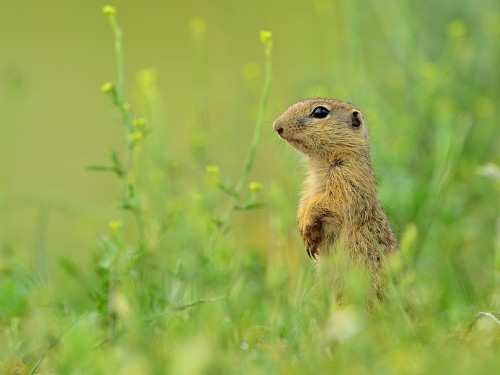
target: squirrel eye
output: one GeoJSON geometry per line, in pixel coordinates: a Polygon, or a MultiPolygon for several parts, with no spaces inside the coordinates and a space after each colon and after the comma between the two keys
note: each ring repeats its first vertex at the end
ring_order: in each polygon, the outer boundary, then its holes
{"type": "Polygon", "coordinates": [[[310,116],[314,118],[325,118],[330,112],[328,109],[322,106],[317,106],[313,111],[310,116]]]}

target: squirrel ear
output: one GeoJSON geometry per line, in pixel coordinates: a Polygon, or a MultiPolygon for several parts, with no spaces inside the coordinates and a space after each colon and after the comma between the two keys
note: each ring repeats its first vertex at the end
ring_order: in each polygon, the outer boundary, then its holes
{"type": "Polygon", "coordinates": [[[361,125],[363,121],[362,118],[361,113],[355,110],[354,110],[351,115],[351,125],[355,128],[359,128],[361,125]]]}

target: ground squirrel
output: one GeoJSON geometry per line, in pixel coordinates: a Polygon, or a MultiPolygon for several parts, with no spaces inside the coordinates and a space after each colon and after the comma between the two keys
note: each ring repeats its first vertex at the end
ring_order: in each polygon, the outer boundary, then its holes
{"type": "Polygon", "coordinates": [[[273,128],[287,142],[306,156],[308,175],[298,209],[297,221],[300,234],[304,242],[308,255],[316,260],[320,259],[333,249],[347,249],[349,258],[369,271],[377,294],[381,293],[381,284],[383,284],[382,257],[399,252],[397,240],[377,198],[376,191],[376,183],[370,159],[368,133],[364,118],[360,111],[348,103],[331,99],[318,98],[300,101],[290,107],[274,121],[273,128]]]}

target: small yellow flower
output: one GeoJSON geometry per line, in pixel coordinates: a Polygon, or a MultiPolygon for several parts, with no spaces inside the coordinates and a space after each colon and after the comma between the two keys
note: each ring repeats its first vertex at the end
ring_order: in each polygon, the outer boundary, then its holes
{"type": "Polygon", "coordinates": [[[101,90],[104,94],[109,94],[114,90],[114,86],[111,82],[107,82],[102,85],[101,90]]]}
{"type": "Polygon", "coordinates": [[[256,193],[262,190],[262,184],[258,182],[250,182],[248,186],[251,192],[256,193]]]}
{"type": "Polygon", "coordinates": [[[448,36],[453,39],[458,39],[464,37],[467,31],[467,29],[466,25],[464,21],[459,19],[458,19],[451,21],[448,25],[447,30],[448,36]]]}
{"type": "Polygon", "coordinates": [[[205,35],[207,31],[207,22],[204,18],[200,17],[195,17],[190,20],[189,24],[189,28],[192,35],[192,36],[197,37],[201,37],[205,35]]]}
{"type": "Polygon", "coordinates": [[[272,40],[272,33],[269,31],[260,31],[260,40],[264,43],[266,44],[271,42],[272,40]]]}
{"type": "Polygon", "coordinates": [[[206,171],[208,175],[213,176],[217,176],[219,173],[219,166],[214,165],[210,165],[206,167],[206,171]]]}
{"type": "Polygon", "coordinates": [[[123,108],[125,111],[129,111],[130,109],[130,105],[129,103],[125,103],[123,104],[123,108]]]}
{"type": "Polygon", "coordinates": [[[116,8],[110,5],[107,5],[102,8],[102,10],[103,14],[108,17],[113,17],[116,13],[116,8]]]}
{"type": "Polygon", "coordinates": [[[140,131],[138,130],[133,132],[128,135],[128,139],[130,143],[135,145],[142,141],[144,138],[144,134],[140,131]]]}
{"type": "Polygon", "coordinates": [[[133,120],[133,124],[134,128],[141,130],[145,128],[146,126],[146,120],[143,118],[138,118],[133,120]]]}
{"type": "Polygon", "coordinates": [[[137,82],[144,87],[150,88],[150,87],[155,85],[158,79],[158,72],[153,69],[142,69],[144,70],[140,70],[137,74],[137,82]]]}
{"type": "Polygon", "coordinates": [[[112,231],[112,232],[116,233],[120,231],[121,230],[123,225],[121,221],[117,219],[109,221],[108,225],[112,231]]]}

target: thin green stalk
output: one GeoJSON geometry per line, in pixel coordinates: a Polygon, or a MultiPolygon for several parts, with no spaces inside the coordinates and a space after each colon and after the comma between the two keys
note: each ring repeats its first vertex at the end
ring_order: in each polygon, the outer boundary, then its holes
{"type": "MultiPolygon", "coordinates": [[[[271,31],[261,31],[260,38],[265,46],[264,54],[265,58],[265,66],[264,81],[259,104],[259,109],[253,136],[245,162],[244,168],[234,190],[235,196],[231,196],[231,201],[220,221],[219,232],[223,232],[227,228],[229,221],[239,202],[239,198],[244,187],[247,183],[254,164],[260,136],[262,125],[264,121],[264,117],[267,110],[269,94],[272,77],[272,50],[273,44],[271,31]]],[[[215,239],[215,235],[211,238],[209,247],[212,247],[215,239]]]]}
{"type": "Polygon", "coordinates": [[[125,76],[124,59],[122,37],[123,39],[123,34],[116,20],[114,12],[107,14],[115,39],[115,53],[117,61],[117,74],[116,95],[117,103],[119,104],[119,108],[123,118],[123,122],[129,132],[133,130],[131,118],[128,106],[126,105],[125,98],[125,76]]]}
{"type": "Polygon", "coordinates": [[[263,87],[259,104],[259,109],[253,136],[249,151],[247,156],[242,174],[236,186],[235,190],[239,195],[248,181],[255,159],[261,132],[262,125],[264,121],[264,117],[267,110],[269,94],[272,76],[272,47],[273,45],[270,32],[261,32],[261,39],[265,45],[265,70],[263,87]]]}
{"type": "Polygon", "coordinates": [[[117,59],[117,95],[119,101],[123,102],[124,98],[124,63],[122,42],[122,38],[123,34],[116,21],[116,19],[113,14],[113,16],[109,17],[110,24],[112,28],[114,34],[115,40],[115,52],[117,59]]]}
{"type": "MultiPolygon", "coordinates": [[[[122,115],[122,121],[125,127],[125,140],[127,145],[125,157],[125,161],[121,169],[120,177],[122,182],[121,203],[119,208],[118,217],[119,221],[123,224],[125,217],[126,211],[130,209],[129,175],[133,165],[134,155],[135,141],[131,138],[134,132],[134,128],[131,117],[129,104],[125,100],[125,83],[124,60],[122,37],[122,32],[115,18],[116,8],[106,5],[103,9],[104,14],[108,17],[115,39],[115,52],[117,63],[117,81],[116,88],[112,87],[107,91],[111,93],[115,104],[122,115]]],[[[108,339],[111,343],[115,339],[117,318],[113,305],[113,300],[117,289],[121,265],[120,255],[118,257],[115,266],[110,270],[107,309],[109,329],[108,339]]],[[[125,249],[123,238],[124,230],[122,224],[117,232],[116,243],[118,249],[125,249]]],[[[144,242],[140,216],[134,206],[133,212],[139,226],[140,246],[143,246],[144,242]]]]}
{"type": "Polygon", "coordinates": [[[59,335],[52,339],[49,343],[48,347],[44,350],[42,354],[34,364],[28,374],[29,375],[33,375],[39,372],[40,367],[45,358],[49,355],[52,350],[57,347],[64,335],[74,326],[86,316],[83,314],[74,321],[67,327],[59,333],[59,335]]]}
{"type": "Polygon", "coordinates": [[[194,155],[198,162],[203,163],[206,158],[206,141],[209,122],[208,78],[208,69],[207,38],[207,23],[205,19],[200,17],[194,17],[190,22],[189,27],[193,41],[194,53],[194,61],[195,99],[196,115],[195,123],[196,127],[193,147],[194,155]]]}
{"type": "MultiPolygon", "coordinates": [[[[123,223],[125,213],[128,209],[129,185],[129,173],[132,167],[134,158],[134,143],[130,141],[129,136],[134,130],[131,117],[129,104],[125,100],[125,72],[124,61],[123,44],[122,40],[123,34],[115,18],[116,9],[110,6],[105,6],[103,9],[104,14],[108,17],[115,39],[115,53],[117,64],[117,83],[114,92],[114,101],[122,116],[122,121],[126,128],[125,138],[128,145],[126,152],[124,165],[123,165],[121,177],[122,181],[122,204],[120,205],[119,218],[123,223]]],[[[141,238],[141,244],[143,240],[142,235],[143,230],[139,230],[141,238]]],[[[137,222],[140,222],[139,217],[137,222]]]]}
{"type": "Polygon", "coordinates": [[[38,242],[36,248],[36,267],[38,272],[38,276],[44,281],[48,281],[49,271],[48,261],[47,242],[47,237],[50,207],[43,203],[40,208],[39,217],[39,233],[38,242]]]}
{"type": "Polygon", "coordinates": [[[134,145],[129,143],[127,137],[133,130],[129,106],[125,100],[125,72],[123,46],[122,38],[123,34],[117,22],[113,11],[113,14],[108,16],[115,39],[115,53],[117,65],[116,101],[121,114],[122,114],[122,120],[127,129],[126,135],[126,140],[129,144],[126,152],[122,178],[122,195],[123,203],[120,208],[120,220],[123,220],[127,209],[126,204],[128,195],[129,181],[129,173],[132,167],[134,152],[134,145]]]}

